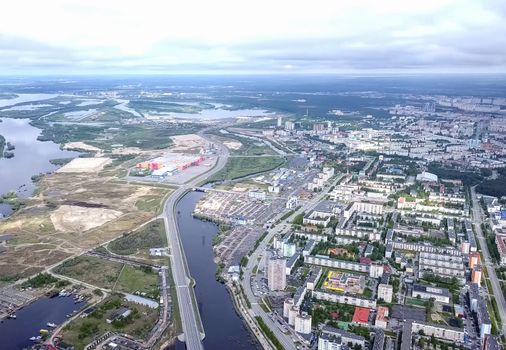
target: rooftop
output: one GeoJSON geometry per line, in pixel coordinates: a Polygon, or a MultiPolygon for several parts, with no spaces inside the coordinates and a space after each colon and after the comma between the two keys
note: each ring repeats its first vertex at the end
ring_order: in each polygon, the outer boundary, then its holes
{"type": "Polygon", "coordinates": [[[345,337],[351,339],[353,339],[359,341],[365,341],[365,338],[354,333],[353,333],[343,330],[329,326],[326,325],[322,327],[322,333],[336,336],[345,337]]]}
{"type": "Polygon", "coordinates": [[[414,284],[413,287],[413,291],[427,293],[436,295],[440,295],[449,297],[450,293],[448,289],[444,288],[434,287],[418,284],[414,284]]]}
{"type": "Polygon", "coordinates": [[[369,320],[370,310],[369,308],[357,307],[355,307],[355,310],[352,321],[354,323],[360,323],[367,324],[369,320]]]}

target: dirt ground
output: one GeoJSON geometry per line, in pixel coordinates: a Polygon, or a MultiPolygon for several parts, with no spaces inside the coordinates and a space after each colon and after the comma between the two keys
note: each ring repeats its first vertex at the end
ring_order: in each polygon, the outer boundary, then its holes
{"type": "Polygon", "coordinates": [[[83,232],[102,225],[121,216],[121,212],[109,209],[101,208],[90,208],[71,205],[63,205],[51,213],[50,218],[56,230],[63,232],[83,232]]]}
{"type": "Polygon", "coordinates": [[[241,148],[242,147],[242,143],[238,141],[223,141],[223,144],[228,148],[231,150],[237,150],[241,148]]]}
{"type": "Polygon", "coordinates": [[[61,173],[97,173],[103,169],[105,165],[109,164],[112,160],[109,158],[75,158],[67,164],[58,169],[56,172],[61,173]]]}
{"type": "Polygon", "coordinates": [[[93,152],[98,152],[102,151],[98,148],[94,146],[89,145],[83,142],[68,142],[70,143],[66,143],[63,147],[65,149],[76,149],[93,152]]]}
{"type": "Polygon", "coordinates": [[[205,147],[210,143],[203,138],[195,134],[188,134],[186,135],[179,135],[170,137],[174,144],[171,148],[171,151],[180,152],[198,152],[201,148],[205,147]]]}
{"type": "Polygon", "coordinates": [[[0,284],[28,276],[58,263],[67,257],[79,254],[131,231],[157,216],[161,207],[160,202],[172,189],[165,187],[134,184],[118,181],[117,173],[121,173],[137,161],[132,160],[116,165],[110,164],[100,173],[54,173],[43,177],[38,184],[37,193],[29,199],[26,206],[10,217],[0,222],[0,234],[10,234],[15,237],[7,243],[7,250],[0,255],[0,284]]]}

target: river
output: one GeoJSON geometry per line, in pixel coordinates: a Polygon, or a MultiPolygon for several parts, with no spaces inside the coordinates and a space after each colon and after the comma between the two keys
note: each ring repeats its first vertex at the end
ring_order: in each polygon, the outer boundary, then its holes
{"type": "MultiPolygon", "coordinates": [[[[11,143],[15,146],[14,157],[9,159],[5,158],[0,158],[0,195],[4,194],[11,191],[16,191],[19,197],[30,197],[35,189],[35,185],[30,178],[34,175],[53,171],[59,167],[51,164],[49,160],[59,158],[69,158],[79,156],[78,152],[65,151],[60,149],[58,145],[53,142],[42,142],[37,140],[41,130],[29,124],[30,119],[20,119],[2,118],[0,124],[0,135],[4,136],[7,142],[11,143]]],[[[9,206],[4,204],[0,204],[0,213],[6,216],[10,214],[11,210],[9,206]]]]}
{"type": "MultiPolygon", "coordinates": [[[[203,342],[205,350],[237,349],[252,350],[261,348],[234,309],[232,300],[225,286],[215,280],[216,265],[213,260],[214,256],[212,244],[212,239],[218,232],[218,227],[213,223],[193,218],[192,213],[198,201],[204,194],[200,192],[190,192],[183,197],[177,205],[178,223],[183,245],[191,275],[196,281],[195,292],[202,321],[206,336],[203,342]]],[[[184,344],[178,343],[169,349],[181,350],[185,348],[184,344]]]]}
{"type": "Polygon", "coordinates": [[[0,348],[3,350],[18,350],[29,347],[34,344],[29,338],[33,336],[38,336],[40,329],[47,329],[47,323],[62,324],[66,319],[66,315],[71,313],[84,307],[86,303],[82,302],[75,305],[73,297],[58,297],[52,298],[44,297],[21,309],[16,312],[17,319],[9,319],[3,320],[0,324],[0,337],[1,343],[0,348]]]}

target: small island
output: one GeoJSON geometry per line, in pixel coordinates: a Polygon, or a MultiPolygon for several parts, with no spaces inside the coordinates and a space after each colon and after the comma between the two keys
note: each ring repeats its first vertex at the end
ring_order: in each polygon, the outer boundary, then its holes
{"type": "Polygon", "coordinates": [[[2,157],[5,146],[5,139],[1,134],[0,136],[0,158],[2,157]]]}
{"type": "Polygon", "coordinates": [[[0,158],[4,157],[7,158],[13,158],[14,156],[14,152],[12,152],[15,148],[15,146],[9,142],[6,142],[4,136],[0,135],[0,158]]]}

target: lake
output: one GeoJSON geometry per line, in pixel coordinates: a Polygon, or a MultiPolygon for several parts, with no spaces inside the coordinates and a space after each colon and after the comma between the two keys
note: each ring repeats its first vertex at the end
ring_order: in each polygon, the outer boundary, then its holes
{"type": "MultiPolygon", "coordinates": [[[[17,192],[18,196],[25,198],[31,196],[35,188],[35,184],[31,181],[31,176],[56,170],[58,166],[52,165],[49,161],[52,159],[77,157],[80,153],[62,150],[53,142],[42,142],[37,140],[41,130],[29,124],[30,119],[20,119],[2,118],[0,124],[0,135],[4,136],[7,142],[11,143],[15,146],[14,157],[9,159],[5,158],[0,158],[0,194],[4,194],[11,191],[17,192]]],[[[11,214],[8,206],[0,205],[0,213],[7,215],[11,214]]]]}

